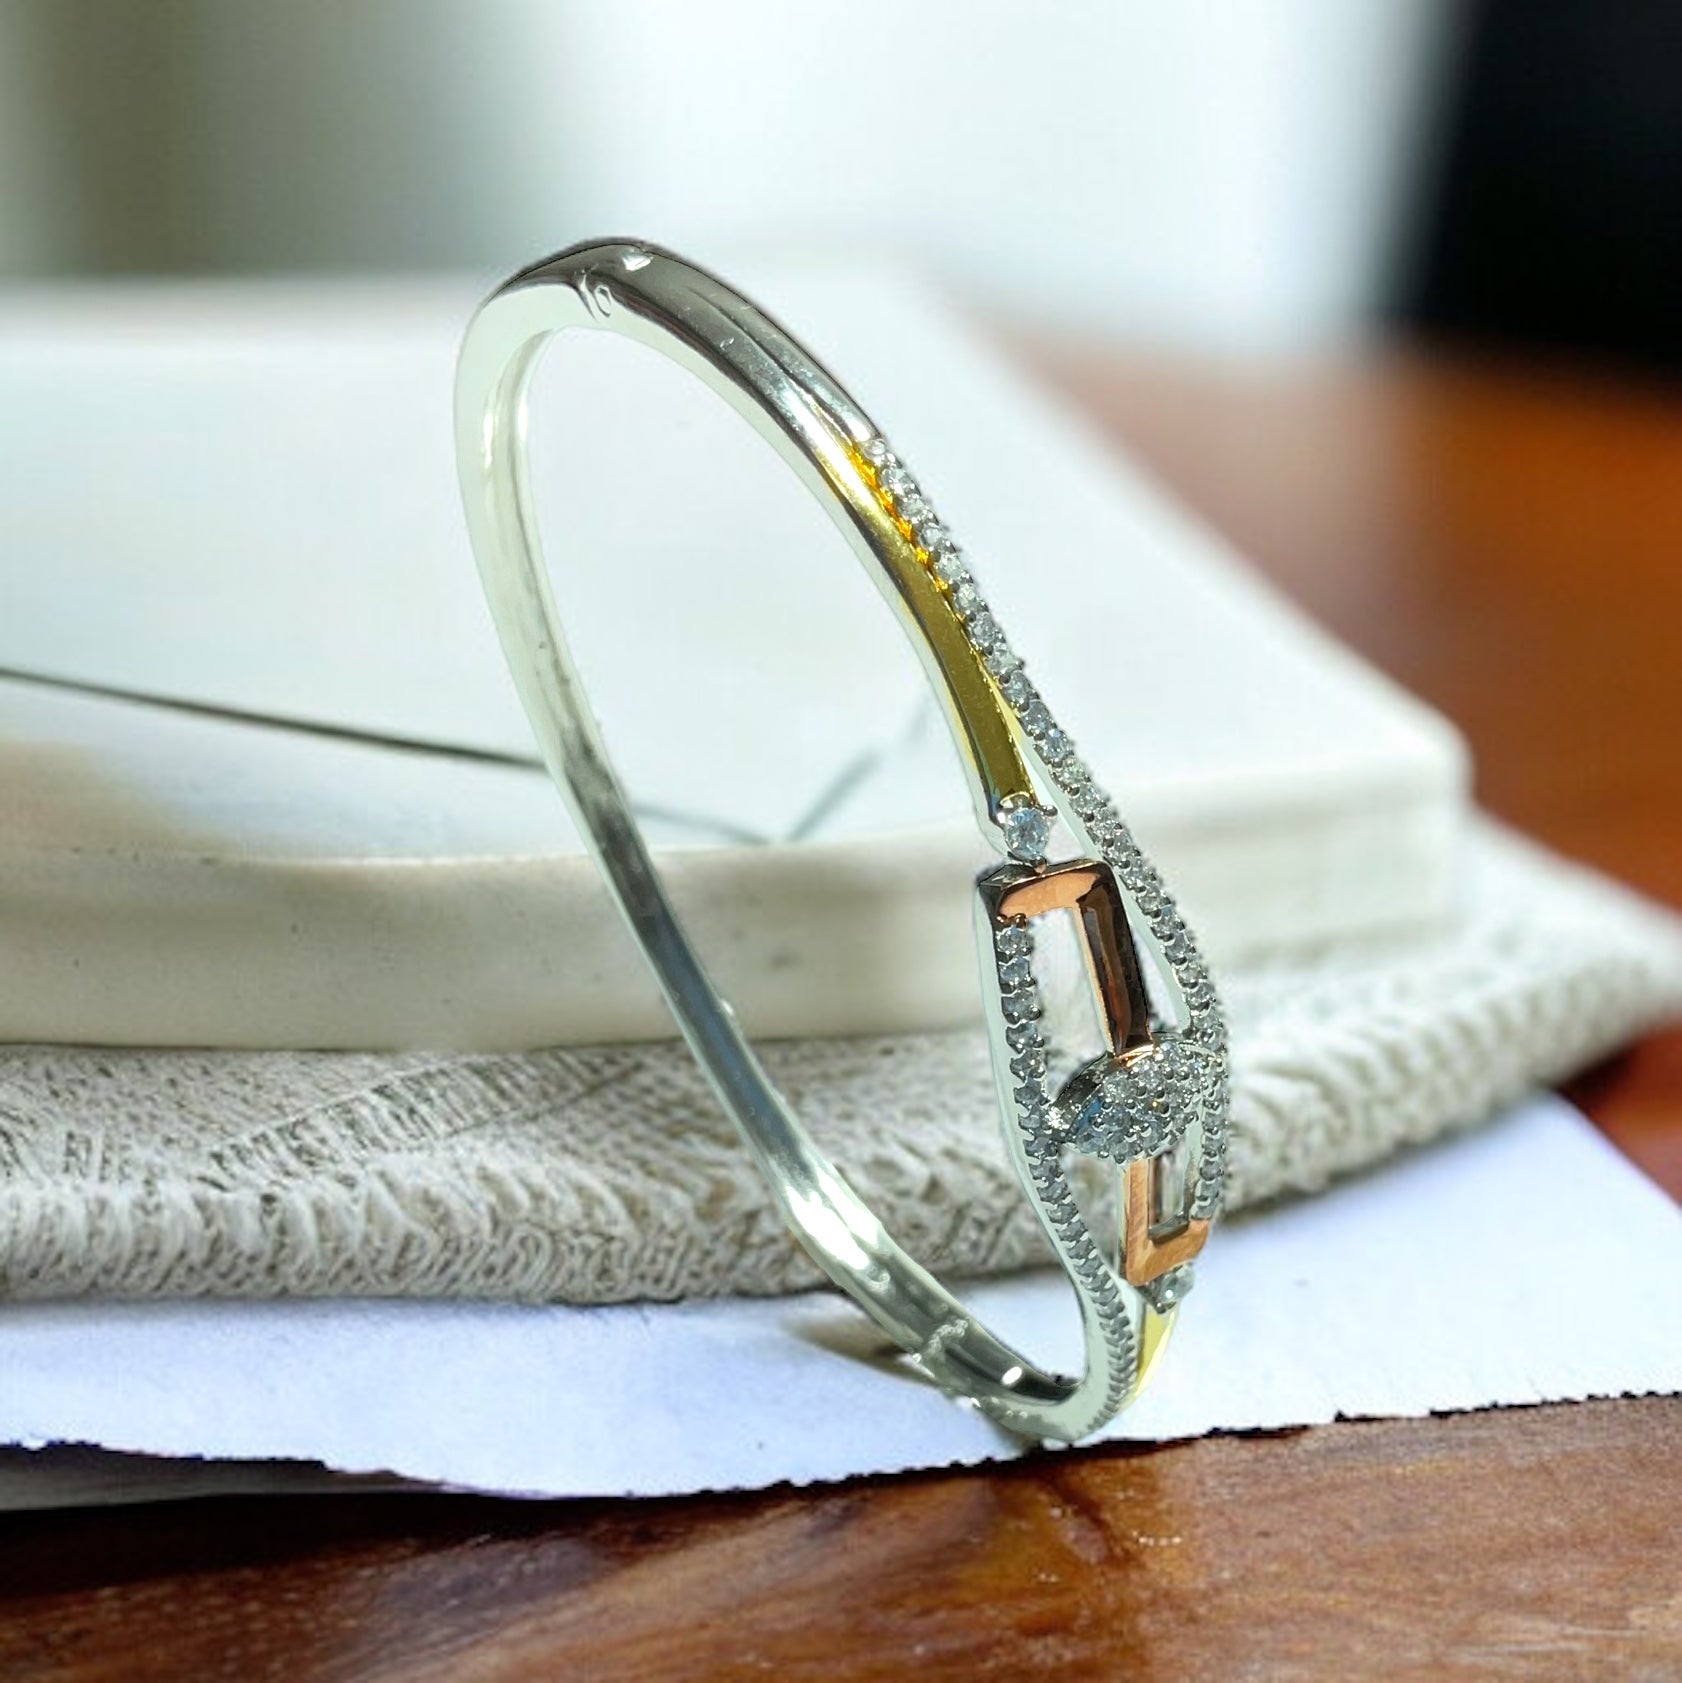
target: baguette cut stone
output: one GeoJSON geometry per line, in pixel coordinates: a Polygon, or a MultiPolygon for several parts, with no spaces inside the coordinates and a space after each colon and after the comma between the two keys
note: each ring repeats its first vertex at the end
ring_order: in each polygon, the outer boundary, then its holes
{"type": "MultiPolygon", "coordinates": [[[[1055,820],[1061,811],[1076,835],[1109,868],[1152,941],[1189,1021],[1177,1032],[1152,1021],[1150,1041],[1099,1058],[1068,1076],[1054,1099],[1047,1089],[1056,1036],[1046,1028],[1032,964],[1034,940],[1025,924],[1000,925],[994,937],[1011,1098],[1028,1156],[1048,1176],[1064,1148],[1122,1163],[1159,1157],[1193,1135],[1197,1154],[1184,1173],[1188,1218],[1209,1220],[1221,1207],[1228,1126],[1228,1038],[1216,994],[1196,944],[1154,869],[1046,704],[991,611],[962,551],[888,441],[875,436],[859,448],[873,472],[876,491],[903,526],[997,689],[1000,702],[1049,777],[1051,789],[1009,797],[994,813],[1006,851],[1018,865],[1046,871],[1055,820]],[[1058,810],[1038,803],[1048,796],[1058,810]]],[[[1192,1283],[1190,1264],[1172,1269],[1140,1288],[1158,1311],[1175,1304],[1192,1283]]],[[[1094,1261],[1091,1288],[1114,1295],[1114,1275],[1094,1261]]],[[[1061,1221],[1062,1201],[1043,1207],[1061,1221]]]]}

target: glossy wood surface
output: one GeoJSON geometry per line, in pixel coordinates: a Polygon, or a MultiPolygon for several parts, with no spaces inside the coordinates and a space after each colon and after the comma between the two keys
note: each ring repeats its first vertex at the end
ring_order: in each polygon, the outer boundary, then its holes
{"type": "MultiPolygon", "coordinates": [[[[1004,1471],[870,1481],[828,1490],[656,1503],[511,1505],[431,1497],[280,1497],[0,1520],[0,1678],[217,1679],[1118,1678],[1682,1678],[1682,1403],[1648,1398],[1042,1457],[1004,1471]]],[[[1455,717],[1473,740],[1485,804],[1556,845],[1682,904],[1682,403],[1587,380],[1400,358],[1330,370],[1200,368],[1036,346],[1033,355],[1281,584],[1354,645],[1455,717]]],[[[1628,1153],[1682,1192],[1682,1035],[1661,1036],[1579,1083],[1575,1095],[1628,1153]]]]}
{"type": "MultiPolygon", "coordinates": [[[[1470,364],[1399,353],[1362,365],[1306,370],[1190,366],[1135,357],[1109,361],[1038,347],[1039,360],[1101,423],[1323,624],[1458,723],[1473,747],[1479,802],[1505,821],[1682,908],[1682,396],[1560,370],[1470,364]]],[[[1572,1095],[1631,1157],[1682,1197],[1682,1031],[1657,1037],[1575,1087],[1572,1095]]]]}
{"type": "Polygon", "coordinates": [[[1337,1427],[1139,1451],[1050,1456],[997,1473],[910,1477],[825,1491],[654,1503],[524,1507],[429,1497],[255,1499],[105,1517],[71,1513],[8,1527],[0,1547],[7,1616],[0,1626],[0,1676],[128,1680],[307,1679],[336,1683],[557,1679],[643,1683],[696,1679],[1462,1678],[1551,1677],[1674,1679],[1681,1638],[1675,1468],[1682,1453],[1682,1408],[1647,1400],[1337,1427]]]}

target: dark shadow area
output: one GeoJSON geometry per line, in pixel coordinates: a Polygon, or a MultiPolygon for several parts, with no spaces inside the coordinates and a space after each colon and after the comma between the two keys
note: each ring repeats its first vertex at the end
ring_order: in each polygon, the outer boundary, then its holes
{"type": "Polygon", "coordinates": [[[1667,0],[1478,0],[1470,11],[1456,85],[1446,99],[1419,210],[1412,261],[1395,312],[1406,326],[1446,340],[1562,352],[1670,379],[1682,375],[1682,8],[1667,0]]]}

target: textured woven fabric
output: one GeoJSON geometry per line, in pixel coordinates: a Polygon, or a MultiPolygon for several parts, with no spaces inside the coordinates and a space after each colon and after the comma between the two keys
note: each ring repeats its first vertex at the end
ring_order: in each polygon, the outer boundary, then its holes
{"type": "MultiPolygon", "coordinates": [[[[15,1295],[450,1295],[596,1302],[804,1288],[817,1277],[778,1219],[751,1163],[682,1047],[658,1043],[487,1056],[111,1051],[56,1047],[0,1048],[0,1290],[15,1295]]],[[[1313,1189],[1414,1142],[1476,1122],[1532,1086],[1561,1078],[1682,1007],[1682,924],[1600,879],[1485,828],[1470,845],[1463,911],[1454,928],[1433,938],[1330,950],[1221,978],[1235,1039],[1230,1208],[1313,1189]]],[[[985,1050],[979,1033],[772,1044],[763,1049],[771,1073],[867,1200],[922,1260],[957,1274],[1006,1270],[1043,1254],[1029,1207],[1004,1161],[985,1050]]]]}

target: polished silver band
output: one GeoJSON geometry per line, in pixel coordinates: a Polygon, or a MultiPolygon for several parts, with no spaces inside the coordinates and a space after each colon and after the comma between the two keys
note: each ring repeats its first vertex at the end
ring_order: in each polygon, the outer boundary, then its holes
{"type": "Polygon", "coordinates": [[[684,1037],[755,1157],[789,1225],[824,1271],[941,1385],[1019,1433],[1065,1440],[1087,1435],[1135,1395],[1163,1343],[1220,1197],[1226,1102],[1225,1035],[1211,982],[1177,910],[1005,641],[954,541],[873,423],[811,355],[750,301],[711,274],[646,243],[608,241],[575,247],[513,277],[477,311],[461,349],[456,396],[458,464],[471,539],[503,648],[544,756],[660,985],[684,1037]],[[564,638],[538,536],[526,464],[526,393],[537,360],[551,336],[571,328],[613,331],[649,346],[701,377],[765,437],[818,497],[899,616],[944,707],[984,831],[1003,858],[978,880],[976,906],[994,1060],[1010,1157],[1078,1297],[1086,1343],[1086,1372],[1072,1379],[1044,1371],[991,1333],[898,1244],[811,1140],[771,1082],[677,920],[608,755],[564,638]],[[1083,940],[1108,1037],[1105,1052],[1052,1090],[1055,1053],[1032,971],[1034,928],[1050,915],[1072,916],[1083,940]],[[1116,1241],[1100,1244],[1074,1198],[1065,1165],[1080,1153],[1116,1166],[1116,1241]],[[1059,864],[1047,857],[1060,819],[1078,852],[1059,864]]]}

